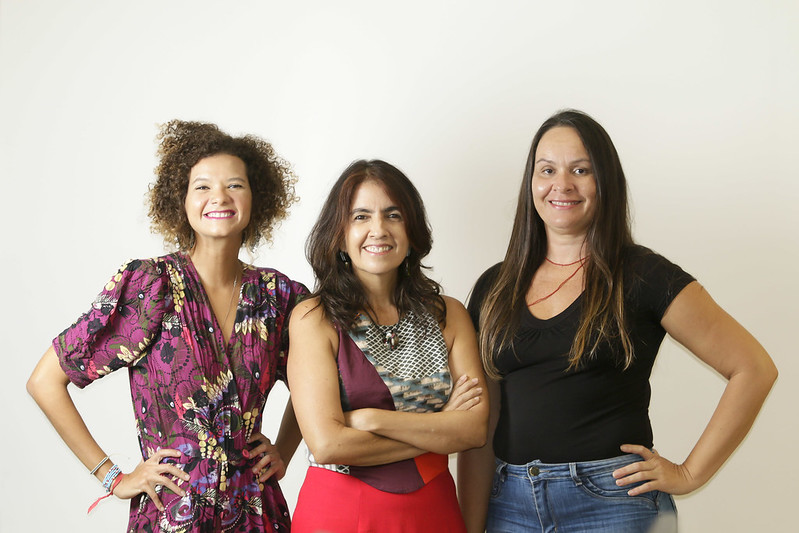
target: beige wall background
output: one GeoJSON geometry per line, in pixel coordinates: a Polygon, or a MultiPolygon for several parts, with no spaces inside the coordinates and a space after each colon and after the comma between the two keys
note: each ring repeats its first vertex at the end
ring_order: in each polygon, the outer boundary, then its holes
{"type": "MultiPolygon", "coordinates": [[[[110,275],[125,259],[162,254],[161,240],[149,233],[143,199],[154,168],[156,124],[175,118],[213,121],[235,133],[253,132],[268,138],[296,168],[300,201],[271,246],[260,249],[254,262],[275,267],[310,285],[314,282],[303,255],[303,243],[327,191],[342,169],[355,158],[383,158],[401,167],[422,190],[434,230],[433,274],[452,296],[465,300],[479,273],[503,257],[526,153],[538,124],[559,108],[576,107],[595,115],[615,140],[630,183],[636,238],[693,273],[725,308],[759,338],[776,361],[782,374],[748,439],[707,487],[678,501],[681,532],[793,531],[799,442],[796,341],[799,184],[797,155],[799,112],[799,4],[791,0],[724,0],[507,2],[405,1],[280,2],[0,0],[0,145],[2,270],[3,424],[0,455],[0,531],[124,531],[128,502],[107,500],[87,518],[85,509],[102,491],[56,435],[23,388],[26,378],[52,338],[85,310],[110,275]]],[[[723,380],[667,339],[654,369],[651,413],[658,451],[680,462],[698,438],[723,388],[723,380]]],[[[129,469],[139,461],[126,376],[119,372],[73,395],[100,445],[129,469]]],[[[292,508],[306,469],[304,456],[299,452],[282,484],[292,508]]],[[[274,436],[287,392],[281,387],[270,398],[263,426],[274,436]]]]}

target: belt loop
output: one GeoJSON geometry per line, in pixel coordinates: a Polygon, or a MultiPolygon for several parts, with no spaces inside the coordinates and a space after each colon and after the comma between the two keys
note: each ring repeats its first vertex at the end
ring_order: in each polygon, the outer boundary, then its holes
{"type": "Polygon", "coordinates": [[[569,463],[569,469],[570,475],[572,479],[577,486],[581,486],[582,482],[578,475],[577,470],[577,463],[571,462],[573,463],[569,463]]]}
{"type": "Polygon", "coordinates": [[[497,466],[495,471],[500,480],[504,482],[506,475],[506,471],[508,463],[505,462],[499,459],[496,459],[497,466]]]}

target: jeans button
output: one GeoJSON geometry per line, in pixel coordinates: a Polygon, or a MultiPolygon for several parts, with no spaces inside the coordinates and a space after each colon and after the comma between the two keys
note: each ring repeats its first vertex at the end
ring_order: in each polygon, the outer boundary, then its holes
{"type": "Polygon", "coordinates": [[[528,469],[528,473],[532,476],[537,476],[540,472],[539,468],[534,466],[530,466],[528,469]]]}

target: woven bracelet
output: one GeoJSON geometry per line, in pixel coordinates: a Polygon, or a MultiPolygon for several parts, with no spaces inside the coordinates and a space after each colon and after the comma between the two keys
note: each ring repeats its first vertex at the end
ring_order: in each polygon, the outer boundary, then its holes
{"type": "Polygon", "coordinates": [[[106,492],[110,492],[112,485],[114,481],[121,472],[119,465],[114,464],[105,475],[102,485],[106,490],[106,492]]]}

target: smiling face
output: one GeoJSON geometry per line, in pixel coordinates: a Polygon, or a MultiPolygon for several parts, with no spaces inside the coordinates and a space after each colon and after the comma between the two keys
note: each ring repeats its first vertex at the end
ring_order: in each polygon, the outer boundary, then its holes
{"type": "Polygon", "coordinates": [[[585,235],[594,215],[596,204],[596,184],[590,158],[575,128],[558,126],[551,129],[543,135],[536,149],[534,170],[532,178],[532,195],[535,208],[545,225],[548,234],[585,235]]]}
{"type": "Polygon", "coordinates": [[[247,176],[246,166],[240,158],[226,154],[217,154],[202,159],[192,167],[189,176],[188,189],[184,205],[189,222],[195,234],[195,239],[198,244],[205,239],[236,239],[237,244],[241,245],[242,233],[249,223],[252,204],[252,194],[247,176]]]}
{"type": "Polygon", "coordinates": [[[409,251],[409,242],[402,214],[396,204],[377,181],[369,179],[359,185],[354,195],[345,232],[343,250],[349,255],[354,273],[362,281],[371,276],[389,276],[396,280],[397,270],[409,251]]]}

